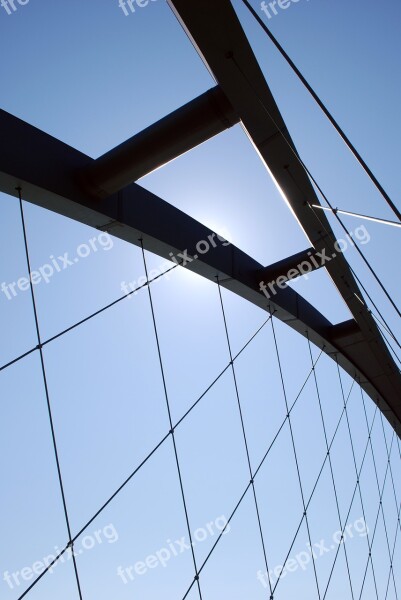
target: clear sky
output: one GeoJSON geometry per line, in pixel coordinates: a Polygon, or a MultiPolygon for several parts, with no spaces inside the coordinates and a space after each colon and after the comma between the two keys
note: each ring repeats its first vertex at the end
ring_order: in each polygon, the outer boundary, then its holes
{"type": "MultiPolygon", "coordinates": [[[[0,107],[95,158],[215,84],[164,0],[153,0],[126,16],[116,0],[25,0],[24,6],[15,1],[16,10],[0,5],[0,107]]],[[[44,347],[50,399],[72,532],[76,534],[170,430],[147,292],[143,290],[44,347]]],[[[327,105],[398,206],[401,175],[399,168],[401,13],[400,1],[298,0],[268,19],[255,0],[253,5],[327,105]]],[[[191,552],[175,541],[188,536],[172,444],[169,437],[140,471],[78,539],[75,547],[83,598],[153,600],[182,598],[195,576],[191,552]]],[[[39,355],[37,351],[0,373],[0,466],[3,484],[0,499],[0,599],[16,600],[32,582],[44,558],[64,547],[68,540],[57,477],[39,355]]],[[[277,191],[239,124],[142,180],[140,184],[207,225],[266,265],[304,249],[308,242],[277,191]]],[[[25,202],[26,223],[32,270],[57,259],[61,270],[35,286],[41,336],[44,341],[121,296],[121,282],[138,281],[145,271],[139,249],[25,202]],[[80,257],[65,270],[57,257],[80,257]],[[91,251],[83,258],[83,243],[91,251]]],[[[232,373],[229,368],[175,431],[191,530],[198,538],[194,551],[199,568],[250,481],[232,373]]],[[[173,423],[177,422],[230,362],[217,286],[178,268],[151,286],[173,423]]],[[[393,220],[393,214],[239,0],[234,5],[300,153],[334,206],[393,220]]],[[[256,469],[286,415],[270,322],[234,363],[252,467],[256,469]]],[[[252,494],[250,490],[200,576],[204,600],[269,597],[257,571],[266,572],[252,494]]],[[[289,428],[285,425],[255,480],[269,569],[283,565],[303,512],[289,428]]],[[[370,450],[361,478],[363,507],[358,494],[347,516],[356,479],[346,419],[342,418],[332,452],[340,512],[353,534],[346,542],[357,598],[361,587],[368,550],[362,514],[372,536],[380,500],[370,450]]],[[[331,537],[340,527],[327,461],[309,508],[310,540],[304,521],[290,553],[297,566],[278,582],[275,598],[318,598],[312,561],[301,565],[307,542],[326,544],[328,550],[316,559],[317,580],[324,591],[338,548],[331,537]]],[[[291,415],[305,498],[309,498],[326,453],[315,383],[310,377],[291,415]]],[[[350,231],[359,231],[361,246],[399,306],[401,302],[399,279],[400,229],[343,217],[350,231]]],[[[15,298],[0,290],[0,366],[37,345],[30,293],[17,288],[15,298]]],[[[27,275],[18,201],[0,193],[0,282],[11,283],[27,275]]],[[[289,404],[294,402],[312,367],[306,341],[275,321],[289,404]]],[[[268,316],[224,290],[223,298],[234,355],[239,352],[268,316]]],[[[292,284],[335,324],[350,316],[324,271],[292,284]]],[[[342,413],[343,399],[334,363],[323,355],[316,369],[329,440],[342,413]]],[[[28,596],[36,600],[78,598],[71,559],[44,576],[28,596]]],[[[361,464],[368,433],[360,390],[353,387],[349,401],[349,419],[357,465],[361,464]]],[[[395,332],[400,334],[399,320],[351,246],[345,253],[395,332]]],[[[373,559],[380,599],[385,597],[389,568],[385,529],[381,516],[374,536],[373,559]]],[[[376,414],[372,434],[379,484],[383,483],[392,431],[376,414]]],[[[343,552],[340,548],[327,598],[351,598],[343,552]]],[[[389,474],[382,498],[391,546],[397,527],[396,504],[389,474]]],[[[396,496],[401,500],[400,457],[396,440],[391,451],[396,496]]],[[[148,268],[163,270],[173,265],[147,253],[148,268]]],[[[370,566],[362,599],[376,598],[370,566]]],[[[365,397],[368,422],[374,418],[374,404],[365,397]]],[[[397,542],[394,563],[401,564],[401,534],[397,542]]],[[[349,377],[342,375],[346,396],[353,385],[349,377]]],[[[396,598],[393,579],[386,598],[396,598]]],[[[329,217],[337,236],[344,237],[333,219],[329,217]]],[[[200,598],[195,585],[187,598],[200,598]]],[[[394,582],[401,593],[400,570],[394,582]]]]}

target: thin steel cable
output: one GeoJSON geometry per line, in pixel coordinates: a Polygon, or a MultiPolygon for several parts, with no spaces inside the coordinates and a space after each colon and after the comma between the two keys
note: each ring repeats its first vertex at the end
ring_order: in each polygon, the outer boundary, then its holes
{"type": "MultiPolygon", "coordinates": [[[[246,495],[251,486],[251,482],[250,480],[244,491],[227,520],[226,524],[216,539],[216,540],[201,566],[199,570],[199,574],[203,570],[209,560],[222,537],[227,527],[230,523],[246,495]]],[[[264,455],[257,468],[253,474],[252,479],[255,479],[285,425],[288,419],[288,415],[286,415],[268,447],[264,455]]],[[[304,389],[312,374],[312,368],[308,374],[289,410],[289,415],[297,403],[304,389]]],[[[185,600],[190,592],[194,584],[194,580],[190,585],[182,599],[185,600]]],[[[323,353],[322,349],[313,366],[317,365],[323,353]]],[[[274,595],[274,588],[273,593],[274,595]]]]}
{"type": "MultiPolygon", "coordinates": [[[[371,547],[372,549],[374,541],[376,535],[379,518],[382,502],[383,495],[387,478],[388,472],[388,463],[387,465],[384,479],[383,484],[379,498],[379,504],[375,521],[375,524],[372,537],[371,547]]],[[[363,579],[361,589],[360,598],[362,597],[364,586],[365,584],[369,562],[372,558],[371,550],[365,567],[364,579],[363,579]]],[[[392,447],[395,435],[395,431],[393,431],[393,434],[391,446],[392,447]]]]}
{"type": "MultiPolygon", "coordinates": [[[[386,329],[388,333],[392,338],[399,348],[401,349],[401,345],[396,336],[387,322],[385,318],[360,279],[351,265],[348,265],[351,272],[373,306],[378,313],[383,323],[382,324],[386,329]]],[[[371,309],[368,308],[365,301],[358,297],[362,304],[366,307],[368,311],[371,315],[376,321],[381,322],[371,309]]],[[[322,227],[325,229],[326,233],[330,234],[329,230],[327,229],[326,225],[320,218],[319,214],[314,213],[322,227]]],[[[359,248],[355,243],[355,247],[361,255],[359,248]]],[[[394,354],[395,352],[389,343],[389,345],[394,354]]],[[[347,234],[350,238],[350,234],[347,229],[347,234]]],[[[396,360],[400,360],[398,356],[396,360]]],[[[383,336],[383,332],[381,331],[381,332],[383,336]]]]}
{"type": "Polygon", "coordinates": [[[332,210],[327,208],[320,205],[312,205],[316,208],[318,208],[321,210],[338,213],[362,219],[363,220],[367,220],[373,222],[390,226],[401,227],[401,223],[394,221],[376,217],[344,210],[336,207],[332,210]]]}
{"type": "MultiPolygon", "coordinates": [[[[346,518],[344,522],[347,523],[349,517],[353,506],[356,494],[358,487],[358,482],[360,478],[366,458],[367,453],[369,446],[369,437],[373,429],[378,409],[376,405],[374,414],[370,428],[368,438],[366,442],[363,456],[360,468],[357,474],[357,479],[354,488],[346,518]]],[[[336,552],[333,563],[330,573],[325,592],[324,598],[326,597],[332,577],[337,560],[340,547],[340,543],[337,547],[336,552]]],[[[341,539],[345,538],[344,537],[345,527],[341,530],[341,539]]]]}
{"type": "MultiPolygon", "coordinates": [[[[398,528],[396,525],[396,528],[393,547],[392,554],[391,554],[393,565],[394,563],[394,557],[397,544],[398,530],[400,530],[401,532],[401,502],[398,511],[397,518],[398,528]]],[[[401,452],[400,441],[398,437],[396,439],[398,450],[398,455],[401,462],[401,452]]],[[[389,574],[387,583],[386,598],[385,600],[387,600],[387,597],[390,579],[390,572],[389,574]]]]}
{"type": "MultiPolygon", "coordinates": [[[[363,291],[379,315],[388,330],[388,332],[399,347],[401,348],[401,345],[382,313],[357,274],[349,263],[348,267],[363,291]]],[[[353,244],[357,251],[382,289],[384,290],[388,298],[387,292],[376,274],[357,244],[353,244]]],[[[330,230],[327,228],[326,223],[322,221],[320,214],[315,211],[310,203],[308,203],[309,207],[313,210],[315,216],[324,230],[329,235],[331,234],[330,230]]],[[[351,239],[351,234],[338,217],[337,217],[343,229],[346,233],[349,239],[351,239]]],[[[328,204],[330,204],[327,198],[315,181],[313,181],[318,188],[322,196],[328,204]]],[[[367,307],[366,302],[358,297],[362,304],[367,307]]],[[[399,312],[397,306],[394,306],[396,311],[399,312]]],[[[373,314],[372,310],[368,309],[369,313],[373,314]]]]}
{"type": "MultiPolygon", "coordinates": [[[[395,342],[401,350],[401,345],[398,341],[390,326],[383,315],[359,277],[355,271],[349,263],[348,267],[363,291],[375,309],[385,325],[389,333],[395,342]]],[[[330,231],[320,217],[319,213],[315,213],[315,215],[323,229],[325,230],[326,234],[331,235],[330,231]]],[[[374,317],[376,317],[372,310],[367,308],[368,312],[374,317]]],[[[359,300],[367,307],[366,303],[361,299],[359,300]]],[[[348,231],[347,230],[347,234],[350,235],[348,231]]],[[[351,239],[351,237],[348,238],[351,239]]]]}
{"type": "Polygon", "coordinates": [[[401,505],[398,501],[393,475],[391,464],[391,459],[386,437],[385,433],[383,417],[381,414],[381,420],[382,428],[386,449],[387,454],[390,473],[392,483],[393,491],[397,514],[397,518],[396,531],[394,540],[393,547],[390,558],[390,568],[387,583],[385,600],[387,600],[391,575],[393,579],[394,590],[397,598],[398,598],[397,589],[395,581],[394,568],[394,558],[397,539],[399,529],[401,533],[400,513],[401,511],[401,505]]]}
{"type": "MultiPolygon", "coordinates": [[[[182,475],[178,454],[174,431],[169,398],[165,376],[158,331],[150,286],[148,285],[147,287],[154,331],[161,374],[167,411],[170,428],[170,432],[172,440],[178,477],[185,516],[190,545],[198,591],[200,600],[202,600],[202,595],[197,564],[191,530],[186,498],[184,490],[182,475]]],[[[142,238],[140,240],[146,279],[149,280],[146,258],[142,238]]]]}
{"type": "MultiPolygon", "coordinates": [[[[394,301],[374,269],[358,245],[354,245],[356,250],[380,287],[398,315],[401,318],[401,312],[397,305],[394,301]]],[[[314,179],[309,171],[308,174],[324,199],[330,208],[332,208],[331,204],[327,196],[323,192],[314,179]]],[[[343,222],[338,216],[335,212],[334,215],[343,230],[347,235],[347,236],[351,237],[350,231],[346,227],[343,222]]],[[[315,209],[308,203],[309,206],[314,213],[317,218],[318,216],[315,209]]],[[[321,222],[320,217],[319,220],[321,222]]]]}
{"type": "MultiPolygon", "coordinates": [[[[334,209],[327,197],[307,166],[301,158],[296,150],[287,138],[283,131],[279,126],[262,99],[260,97],[247,76],[241,68],[234,56],[230,54],[229,58],[231,59],[233,63],[246,81],[263,109],[275,127],[278,133],[283,139],[296,159],[304,170],[332,211],[334,211],[334,209]]],[[[378,284],[397,313],[400,318],[401,316],[401,312],[368,260],[366,258],[364,254],[357,245],[354,246],[378,284]]],[[[335,217],[343,229],[350,238],[350,233],[343,223],[338,214],[334,213],[335,217]]],[[[322,222],[318,213],[308,201],[307,203],[320,223],[322,222]]]]}
{"type": "MultiPolygon", "coordinates": [[[[393,546],[392,551],[392,556],[391,560],[393,565],[394,565],[394,558],[396,549],[398,534],[400,530],[401,532],[401,502],[400,504],[397,513],[397,520],[398,528],[396,524],[396,529],[393,546]]],[[[388,593],[390,580],[390,571],[389,573],[387,583],[385,600],[387,600],[388,593]]],[[[397,436],[396,440],[398,448],[399,453],[399,457],[401,460],[401,455],[400,442],[399,438],[397,436]]]]}
{"type": "MultiPolygon", "coordinates": [[[[367,523],[365,507],[362,491],[360,484],[360,478],[358,475],[358,470],[353,439],[347,407],[345,409],[346,421],[349,437],[353,462],[356,476],[357,476],[357,484],[364,522],[367,523]]],[[[373,561],[372,552],[372,544],[369,538],[369,533],[367,530],[366,537],[368,550],[371,566],[374,582],[377,600],[379,600],[376,577],[373,561]]],[[[343,383],[338,362],[338,357],[336,354],[336,363],[342,397],[345,405],[345,397],[343,383]]],[[[371,440],[369,435],[368,440],[370,444],[371,440]]],[[[361,598],[363,587],[363,583],[360,596],[361,598]]]]}
{"type": "MultiPolygon", "coordinates": [[[[220,374],[200,397],[184,414],[174,427],[176,427],[182,422],[195,407],[214,384],[230,367],[230,363],[229,362],[220,374]]],[[[248,341],[237,354],[232,358],[234,363],[237,359],[253,340],[257,335],[265,326],[270,320],[272,316],[269,316],[248,341]]]]}
{"type": "Polygon", "coordinates": [[[7,363],[0,367],[0,372],[6,369],[31,354],[37,350],[39,350],[37,346],[19,356],[7,363]]]}
{"type": "MultiPolygon", "coordinates": [[[[327,460],[329,455],[326,453],[325,457],[320,469],[311,493],[307,503],[307,508],[308,508],[316,490],[325,466],[327,460]]],[[[296,540],[304,519],[304,514],[302,514],[299,524],[294,535],[288,551],[284,561],[282,561],[284,566],[286,564],[296,540]]],[[[329,451],[331,451],[331,448],[336,438],[341,423],[344,415],[345,410],[343,406],[341,414],[338,421],[331,440],[329,446],[329,451]]],[[[353,379],[347,399],[347,403],[348,402],[352,392],[355,382],[353,379]]],[[[273,591],[275,590],[280,580],[284,567],[283,566],[278,577],[276,584],[273,591]]]]}
{"type": "MultiPolygon", "coordinates": [[[[328,441],[327,430],[323,410],[320,391],[316,371],[317,370],[313,369],[314,378],[317,400],[318,398],[319,411],[321,419],[325,442],[331,478],[337,513],[339,523],[341,531],[343,530],[343,526],[336,483],[334,473],[331,454],[328,441]]],[[[351,596],[354,600],[354,594],[351,575],[346,544],[344,539],[343,545],[348,578],[350,586],[351,596]]],[[[306,333],[309,353],[312,365],[313,365],[313,356],[308,330],[306,333]]]]}
{"type": "MultiPolygon", "coordinates": [[[[95,312],[93,316],[96,316],[94,315],[99,314],[99,312],[96,313],[95,312]]],[[[53,340],[49,340],[45,343],[49,343],[47,342],[51,341],[53,340]]],[[[32,352],[38,348],[36,348],[31,351],[32,352]]],[[[175,268],[176,265],[173,265],[175,266],[171,268],[175,268]]],[[[68,547],[69,546],[65,547],[68,548],[68,547]]],[[[122,297],[121,300],[123,299],[122,297]]],[[[134,293],[133,291],[132,293],[134,293]]],[[[90,316],[89,318],[91,318],[90,316]]],[[[53,337],[52,339],[54,339],[53,337]]],[[[156,278],[155,277],[155,279],[156,279],[156,278]]],[[[153,281],[153,280],[152,279],[152,281],[153,281]]],[[[142,286],[141,285],[141,287],[142,287],[142,286]]],[[[76,326],[77,326],[77,325],[76,324],[76,326]]],[[[70,330],[70,329],[69,328],[69,330],[70,330]]],[[[67,329],[67,331],[68,331],[68,330],[67,329]]],[[[59,333],[59,335],[60,335],[60,334],[59,333]]],[[[249,342],[248,341],[248,343],[249,343],[249,342]]],[[[167,435],[167,437],[168,437],[168,436],[167,435]]]]}
{"type": "MultiPolygon", "coordinates": [[[[385,600],[387,599],[389,589],[390,577],[392,575],[394,590],[398,600],[397,586],[396,586],[394,570],[394,557],[397,538],[399,529],[401,533],[400,513],[401,511],[401,504],[398,500],[395,485],[391,463],[391,456],[386,437],[384,423],[383,414],[380,415],[381,421],[382,429],[386,450],[390,475],[392,486],[395,504],[397,513],[397,518],[398,528],[396,524],[396,532],[392,551],[390,557],[390,567],[388,579],[386,589],[386,593],[385,600]]],[[[384,510],[382,503],[382,510],[384,510]]],[[[386,529],[386,536],[387,534],[387,527],[386,529]]],[[[397,437],[397,442],[399,441],[397,437]]]]}
{"type": "MultiPolygon", "coordinates": [[[[249,449],[243,415],[234,363],[225,311],[220,284],[218,275],[216,278],[224,326],[232,373],[241,425],[246,455],[253,495],[256,514],[264,559],[266,571],[269,574],[269,568],[268,563],[266,546],[263,531],[255,486],[253,477],[252,476],[252,468],[249,449]]],[[[273,600],[273,595],[270,577],[268,577],[270,590],[270,599],[273,600]]]]}
{"type": "Polygon", "coordinates": [[[308,91],[330,122],[359,163],[401,223],[401,213],[385,190],[360,154],[345,133],[323,102],[284,49],[265,24],[250,4],[248,0],[242,0],[243,4],[246,6],[283,57],[308,91]]]}
{"type": "MultiPolygon", "coordinates": [[[[396,531],[392,550],[391,557],[391,562],[394,566],[394,559],[395,553],[398,534],[399,529],[396,525],[396,531]]],[[[389,588],[389,586],[391,578],[391,571],[389,571],[386,587],[386,593],[385,600],[387,600],[389,588]]],[[[397,523],[400,524],[401,507],[401,503],[397,514],[397,523]]]]}
{"type": "Polygon", "coordinates": [[[397,339],[396,339],[391,331],[385,323],[374,313],[370,309],[370,312],[373,317],[381,327],[385,330],[387,334],[389,334],[392,339],[396,342],[400,349],[401,347],[401,343],[400,345],[397,339]]]}
{"type": "MultiPolygon", "coordinates": [[[[248,345],[250,342],[247,342],[248,345]]],[[[175,266],[172,268],[175,268],[176,264],[175,266]]],[[[67,545],[66,550],[68,547],[67,545]]],[[[256,335],[256,334],[255,333],[255,335],[256,335]]],[[[50,341],[50,340],[49,339],[49,341],[50,341]]],[[[238,355],[237,354],[237,356],[238,356],[238,355]]],[[[167,435],[167,437],[168,437],[168,436],[167,435]]]]}
{"type": "MultiPolygon", "coordinates": [[[[385,532],[386,541],[387,547],[390,563],[390,574],[392,574],[396,599],[398,600],[398,596],[397,589],[394,576],[392,560],[389,538],[384,510],[383,504],[381,501],[380,506],[385,532]]],[[[376,460],[371,437],[369,437],[369,442],[374,470],[376,483],[379,496],[380,498],[380,487],[377,467],[376,460]]],[[[361,396],[364,411],[365,421],[368,432],[369,430],[369,426],[364,396],[362,388],[360,386],[361,396]]],[[[387,452],[388,460],[390,460],[388,454],[388,449],[386,448],[387,452]]],[[[382,427],[383,425],[382,417],[381,415],[382,427]]],[[[384,434],[384,427],[383,432],[384,434]]]]}
{"type": "MultiPolygon", "coordinates": [[[[401,350],[401,345],[398,340],[396,336],[389,325],[379,309],[369,293],[354,270],[350,264],[349,267],[351,271],[358,283],[362,289],[382,320],[382,324],[386,327],[387,331],[392,338],[401,350]]],[[[374,318],[378,319],[377,315],[375,315],[371,309],[368,309],[370,313],[374,318]]]]}
{"type": "MultiPolygon", "coordinates": [[[[63,508],[68,537],[68,545],[71,549],[74,570],[78,593],[80,600],[82,600],[82,594],[80,580],[73,545],[70,523],[67,506],[63,481],[62,477],[58,450],[57,445],[49,391],[41,338],[39,322],[36,301],[32,282],[30,277],[30,289],[35,326],[39,352],[41,368],[46,399],[46,403],[51,433],[52,442],[57,471],[59,486],[61,494],[63,508]]],[[[22,194],[22,190],[19,186],[18,191],[20,213],[24,244],[26,262],[29,275],[31,272],[30,259],[25,220],[23,207],[22,194]]]]}
{"type": "MultiPolygon", "coordinates": [[[[401,359],[398,355],[396,351],[387,337],[379,321],[377,321],[377,318],[372,314],[373,318],[374,317],[377,322],[377,325],[382,335],[394,357],[401,366],[401,359]]],[[[400,371],[399,367],[398,368],[400,371]]]]}
{"type": "MultiPolygon", "coordinates": [[[[126,486],[148,461],[171,435],[169,430],[168,432],[153,449],[131,473],[100,508],[96,512],[81,528],[72,539],[74,543],[95,520],[110,504],[114,499],[126,486]]],[[[214,385],[230,367],[229,362],[220,373],[206,389],[197,399],[175,425],[174,430],[179,426],[206,395],[214,385]]],[[[32,583],[17,600],[22,600],[27,594],[40,580],[50,569],[55,562],[63,555],[70,545],[68,543],[64,549],[57,556],[32,583]]],[[[269,316],[267,320],[261,325],[236,355],[233,359],[235,361],[240,356],[253,340],[269,321],[271,317],[269,316]]]]}
{"type": "MultiPolygon", "coordinates": [[[[383,436],[385,444],[388,461],[390,476],[391,479],[394,498],[394,499],[397,511],[401,503],[398,500],[395,485],[391,463],[390,449],[389,449],[385,433],[384,422],[382,413],[380,413],[381,422],[382,426],[383,436]]],[[[400,530],[401,532],[401,524],[399,524],[400,530]]]]}
{"type": "MultiPolygon", "coordinates": [[[[182,260],[180,263],[176,264],[147,282],[139,286],[130,292],[109,303],[105,306],[67,328],[61,331],[61,332],[42,342],[42,347],[52,342],[68,333],[83,324],[97,316],[129,297],[151,284],[171,271],[182,264],[182,260]]],[[[38,345],[8,363],[0,367],[0,372],[19,361],[38,349],[38,345]]]]}
{"type": "MultiPolygon", "coordinates": [[[[308,516],[301,476],[298,456],[297,454],[292,424],[290,416],[288,412],[289,407],[288,403],[286,387],[282,367],[277,338],[274,325],[274,317],[272,317],[271,324],[273,337],[279,371],[282,390],[286,409],[288,416],[288,422],[292,445],[298,480],[301,495],[306,527],[307,527],[308,539],[310,547],[312,547],[312,541],[308,516]]],[[[312,560],[317,591],[318,598],[321,599],[320,588],[317,573],[314,554],[312,551],[312,560]]]]}

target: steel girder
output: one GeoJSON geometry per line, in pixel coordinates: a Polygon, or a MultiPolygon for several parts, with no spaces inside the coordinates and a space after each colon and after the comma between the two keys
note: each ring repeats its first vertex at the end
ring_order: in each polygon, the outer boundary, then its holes
{"type": "MultiPolygon", "coordinates": [[[[198,241],[207,239],[213,232],[187,215],[131,181],[147,173],[240,120],[310,241],[312,251],[333,250],[336,239],[324,214],[317,217],[307,204],[318,204],[315,192],[300,162],[294,145],[241,26],[229,0],[169,0],[217,81],[218,86],[103,156],[95,160],[4,111],[0,111],[0,191],[16,196],[16,187],[22,186],[24,198],[42,207],[99,229],[110,231],[113,235],[136,245],[142,237],[145,248],[167,259],[185,250],[193,257],[198,241]]],[[[354,317],[345,323],[334,325],[300,295],[287,286],[268,301],[260,289],[260,280],[269,273],[278,273],[281,267],[296,264],[300,254],[268,267],[260,264],[233,245],[219,245],[186,267],[214,282],[217,275],[223,286],[277,317],[321,348],[359,382],[401,437],[401,376],[365,304],[361,303],[362,295],[343,256],[339,255],[325,267],[354,317]]]]}
{"type": "MultiPolygon", "coordinates": [[[[16,188],[22,186],[24,198],[37,205],[100,230],[108,230],[112,235],[138,246],[140,237],[146,249],[167,259],[173,254],[187,250],[190,257],[195,255],[198,241],[207,239],[214,232],[145,189],[134,183],[106,199],[101,199],[91,196],[82,184],[81,173],[94,164],[93,159],[4,111],[0,111],[0,128],[3,134],[0,139],[0,191],[16,196],[16,188]]],[[[214,282],[218,275],[222,286],[267,311],[275,311],[275,316],[302,335],[308,335],[311,341],[332,357],[336,357],[340,366],[353,377],[357,377],[363,388],[375,402],[397,432],[401,436],[401,377],[374,323],[368,339],[355,319],[335,326],[301,296],[289,287],[279,290],[272,301],[267,302],[259,287],[260,275],[264,270],[263,266],[233,245],[219,245],[189,264],[187,268],[214,282]]]]}

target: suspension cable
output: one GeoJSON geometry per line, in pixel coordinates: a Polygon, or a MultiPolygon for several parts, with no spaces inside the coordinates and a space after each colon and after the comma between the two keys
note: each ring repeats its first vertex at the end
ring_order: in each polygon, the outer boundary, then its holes
{"type": "MultiPolygon", "coordinates": [[[[195,582],[196,580],[200,600],[202,600],[202,596],[200,584],[199,575],[194,549],[188,511],[186,498],[184,490],[182,475],[178,454],[172,418],[170,402],[166,382],[161,350],[159,335],[156,320],[150,284],[147,288],[155,338],[163,387],[170,428],[170,433],[172,441],[181,495],[184,510],[187,529],[195,573],[195,582]]],[[[147,265],[142,237],[140,240],[144,267],[147,282],[149,281],[147,265]]]]}
{"type": "MultiPolygon", "coordinates": [[[[40,328],[35,295],[31,279],[29,277],[31,298],[40,359],[41,368],[46,399],[46,402],[51,434],[53,449],[57,470],[58,480],[69,541],[67,545],[71,552],[77,588],[80,600],[82,600],[82,594],[80,580],[74,550],[74,544],[72,539],[69,515],[68,513],[64,487],[61,470],[52,411],[51,407],[47,376],[41,340],[40,328]]],[[[26,262],[28,273],[31,274],[30,260],[27,236],[25,221],[22,198],[22,187],[17,188],[18,194],[25,253],[26,262]]]]}
{"type": "MultiPolygon", "coordinates": [[[[282,130],[279,126],[262,99],[260,97],[259,93],[255,90],[253,85],[236,60],[234,56],[230,54],[229,58],[233,61],[233,63],[244,78],[254,93],[261,106],[266,113],[273,124],[276,128],[278,133],[283,139],[296,159],[315,186],[330,208],[334,211],[334,209],[327,197],[309,169],[299,155],[282,130]]],[[[365,256],[357,244],[355,248],[365,263],[391,304],[400,318],[401,316],[401,312],[370,263],[365,256]]],[[[350,233],[338,215],[334,213],[335,217],[345,232],[350,236],[350,233]]],[[[321,224],[322,222],[319,216],[311,203],[307,202],[308,205],[321,224]]]]}
{"type": "Polygon", "coordinates": [[[243,3],[254,17],[280,53],[308,91],[335,129],[349,149],[383,197],[400,222],[401,224],[401,213],[360,154],[337,122],[309,83],[284,49],[251,5],[248,0],[242,0],[243,3]]]}
{"type": "MultiPolygon", "coordinates": [[[[269,573],[266,545],[263,532],[258,501],[255,486],[254,479],[252,475],[252,469],[249,448],[243,415],[242,405],[241,404],[237,379],[233,358],[227,322],[221,289],[219,277],[216,276],[220,303],[221,307],[224,327],[229,355],[232,373],[241,425],[246,455],[250,478],[250,482],[252,489],[256,514],[263,553],[266,572],[269,573]]],[[[271,582],[269,577],[269,584],[271,599],[273,596],[271,582]]]]}

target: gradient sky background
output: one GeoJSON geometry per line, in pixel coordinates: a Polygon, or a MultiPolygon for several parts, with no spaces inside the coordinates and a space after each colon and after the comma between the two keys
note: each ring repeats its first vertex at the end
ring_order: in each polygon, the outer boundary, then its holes
{"type": "MultiPolygon", "coordinates": [[[[157,0],[126,18],[115,0],[87,1],[31,0],[10,16],[0,7],[1,107],[94,158],[215,85],[164,0],[157,0]]],[[[43,351],[71,527],[75,535],[169,430],[147,292],[143,291],[48,345],[43,351]]],[[[300,0],[266,22],[347,133],[398,206],[401,177],[399,158],[401,88],[399,71],[401,6],[397,0],[380,3],[369,0],[300,0]]],[[[32,581],[10,588],[2,576],[28,567],[67,543],[38,352],[1,372],[0,451],[3,486],[0,498],[0,598],[15,600],[32,581]]],[[[239,125],[140,181],[143,186],[220,233],[265,265],[305,248],[307,242],[239,125]]],[[[195,576],[189,550],[123,585],[116,567],[134,565],[187,533],[170,438],[78,540],[99,530],[118,533],[77,557],[84,598],[181,599],[195,576]]],[[[179,268],[152,287],[173,422],[177,422],[229,362],[217,287],[179,268]]],[[[232,375],[228,370],[177,430],[176,437],[192,531],[232,512],[249,480],[232,375]]],[[[239,0],[233,2],[302,158],[336,207],[393,219],[393,214],[239,0]]],[[[140,250],[114,238],[112,249],[102,248],[35,288],[42,339],[46,340],[120,296],[122,281],[138,280],[144,271],[140,250]]],[[[253,468],[258,465],[286,414],[271,330],[268,323],[235,364],[253,468]]],[[[200,577],[204,600],[267,597],[255,572],[265,570],[252,496],[248,494],[200,577]]],[[[270,569],[283,563],[303,512],[289,431],[285,426],[255,481],[270,569]]],[[[67,252],[75,257],[77,247],[100,233],[28,204],[24,204],[32,270],[67,252]]],[[[294,433],[306,498],[310,493],[326,453],[314,382],[310,379],[293,413],[294,433]]],[[[11,302],[0,292],[1,366],[37,344],[30,295],[21,290],[11,302]]],[[[343,217],[351,232],[364,223],[370,242],[361,246],[397,303],[401,304],[399,280],[400,229],[343,217]]],[[[1,193],[0,282],[13,282],[26,274],[18,201],[1,193]]],[[[311,366],[306,341],[275,322],[290,404],[295,400],[311,366]]],[[[312,542],[329,541],[339,526],[327,464],[309,511],[312,542]]],[[[224,291],[223,296],[234,354],[239,351],[265,320],[267,314],[224,291]]],[[[292,284],[334,323],[347,319],[349,314],[324,271],[292,284]]],[[[355,481],[348,430],[344,419],[332,450],[342,516],[347,514],[355,481]]],[[[318,362],[317,375],[330,439],[342,411],[342,396],[334,363],[324,355],[318,362]]],[[[47,574],[27,596],[38,600],[78,598],[71,560],[47,574]]],[[[317,597],[312,565],[288,574],[277,587],[276,599],[317,597]]],[[[357,463],[361,462],[368,434],[361,395],[355,385],[350,396],[349,413],[357,463]]],[[[398,335],[400,322],[352,247],[345,255],[398,335]]],[[[361,479],[367,525],[374,530],[379,500],[372,457],[369,452],[361,479]]],[[[378,520],[373,556],[380,598],[384,596],[390,567],[382,518],[378,520]]],[[[358,595],[367,558],[367,538],[357,535],[349,541],[351,567],[358,595]]],[[[327,598],[351,598],[346,576],[344,554],[340,552],[327,598]]],[[[379,415],[372,431],[379,480],[382,484],[388,459],[379,415]]],[[[398,516],[390,481],[383,495],[390,540],[394,540],[398,516]]],[[[336,554],[334,549],[316,562],[319,583],[324,588],[336,554]]],[[[397,497],[401,499],[400,458],[395,441],[391,453],[397,497]]],[[[200,566],[217,536],[210,536],[194,548],[200,566]]],[[[303,523],[290,556],[305,550],[307,531],[303,523]]],[[[346,522],[353,523],[363,515],[358,496],[346,522]]],[[[375,599],[371,569],[362,598],[375,599]]],[[[148,254],[148,268],[158,268],[167,262],[148,254]]],[[[374,416],[374,405],[365,399],[369,422],[374,416]]],[[[393,564],[401,563],[400,535],[393,564]]],[[[348,392],[353,382],[344,374],[344,389],[348,392]]],[[[385,425],[387,444],[391,443],[392,430],[385,425]]],[[[329,217],[338,238],[344,235],[329,217]]],[[[387,598],[396,598],[391,584],[387,598]]],[[[194,587],[189,600],[199,597],[194,587]]],[[[401,591],[399,570],[396,590],[401,591]]]]}

